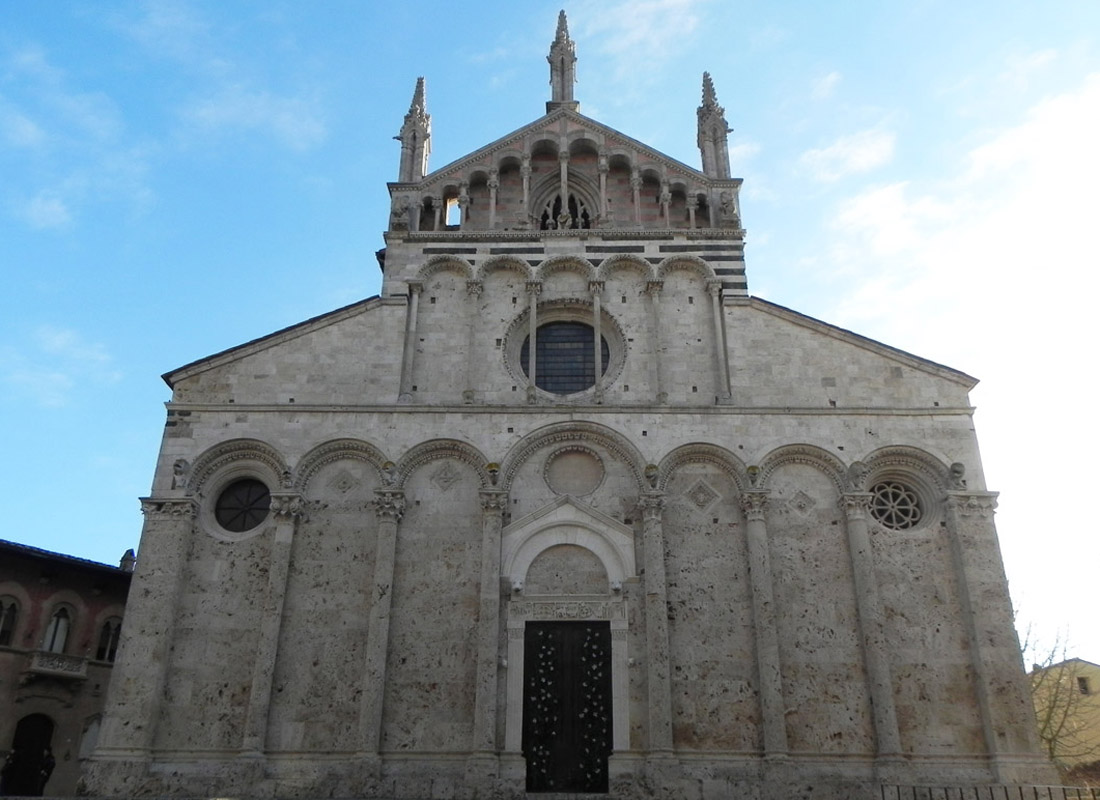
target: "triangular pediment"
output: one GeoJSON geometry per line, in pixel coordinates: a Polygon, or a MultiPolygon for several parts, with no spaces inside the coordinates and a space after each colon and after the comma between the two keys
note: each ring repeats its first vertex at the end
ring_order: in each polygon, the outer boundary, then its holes
{"type": "MultiPolygon", "coordinates": [[[[559,108],[518,129],[426,175],[414,185],[426,194],[445,186],[466,180],[480,169],[488,171],[511,153],[520,158],[540,141],[552,142],[556,146],[586,139],[594,143],[599,151],[609,157],[624,156],[641,172],[656,171],[671,183],[679,182],[700,188],[716,185],[740,185],[741,179],[716,179],[613,128],[567,108],[559,108]]],[[[411,188],[412,184],[390,183],[391,190],[411,188]]]]}
{"type": "Polygon", "coordinates": [[[588,549],[598,557],[603,564],[609,580],[614,586],[635,575],[634,550],[634,536],[632,528],[570,496],[563,496],[510,524],[502,530],[501,553],[502,575],[510,580],[515,590],[519,591],[528,568],[538,554],[551,547],[559,545],[574,545],[588,549]]]}

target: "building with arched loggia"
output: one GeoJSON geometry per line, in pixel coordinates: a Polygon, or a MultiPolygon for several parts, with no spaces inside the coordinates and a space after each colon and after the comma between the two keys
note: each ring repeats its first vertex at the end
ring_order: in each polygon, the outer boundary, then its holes
{"type": "Polygon", "coordinates": [[[514,798],[529,793],[606,793],[618,797],[875,798],[927,784],[974,787],[1054,781],[1040,756],[993,521],[995,497],[985,486],[968,397],[974,378],[747,294],[738,178],[730,178],[726,117],[707,74],[698,115],[701,169],[683,164],[580,113],[573,92],[575,49],[562,14],[550,52],[552,94],[544,116],[456,161],[430,172],[431,123],[421,78],[400,132],[401,154],[385,239],[382,294],[169,372],[173,392],[142,539],[135,597],[88,786],[96,794],[311,797],[514,798]]]}

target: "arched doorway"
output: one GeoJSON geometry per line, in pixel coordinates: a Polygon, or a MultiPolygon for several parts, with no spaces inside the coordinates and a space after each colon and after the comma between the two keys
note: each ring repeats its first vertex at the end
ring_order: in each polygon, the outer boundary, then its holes
{"type": "Polygon", "coordinates": [[[3,767],[3,794],[9,796],[41,796],[48,776],[48,772],[52,771],[52,763],[47,765],[47,753],[50,749],[55,725],[52,720],[44,714],[29,714],[18,721],[11,745],[11,752],[3,767]],[[44,779],[43,770],[48,767],[47,774],[44,779]]]}

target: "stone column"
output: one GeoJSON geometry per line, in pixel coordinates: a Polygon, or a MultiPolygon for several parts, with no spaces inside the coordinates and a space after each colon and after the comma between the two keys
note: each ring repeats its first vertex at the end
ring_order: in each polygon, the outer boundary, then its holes
{"type": "Polygon", "coordinates": [[[398,403],[409,403],[413,401],[412,389],[413,373],[418,334],[418,301],[424,285],[419,281],[411,281],[407,283],[409,292],[402,364],[398,403]]]}
{"type": "Polygon", "coordinates": [[[522,157],[521,169],[522,185],[522,198],[523,208],[522,213],[523,219],[529,223],[531,218],[531,213],[529,197],[530,185],[532,170],[529,153],[524,153],[522,157]]]}
{"type": "Polygon", "coordinates": [[[764,750],[766,758],[787,757],[788,749],[780,658],[765,512],[768,500],[768,491],[751,490],[744,493],[741,498],[742,508],[745,515],[754,628],[756,635],[756,649],[759,678],[764,750]]]}
{"type": "Polygon", "coordinates": [[[568,170],[569,154],[568,150],[561,150],[559,153],[559,173],[561,190],[562,210],[562,214],[569,214],[568,203],[569,190],[568,185],[568,170]]]}
{"type": "Polygon", "coordinates": [[[537,281],[529,281],[526,285],[528,297],[529,321],[529,346],[528,357],[529,379],[527,389],[527,402],[533,404],[536,400],[537,350],[536,346],[537,338],[537,303],[538,297],[541,292],[541,283],[537,281]]]}
{"type": "Polygon", "coordinates": [[[439,231],[445,222],[442,218],[442,214],[444,203],[443,196],[432,196],[433,214],[433,231],[439,231]]]}
{"type": "Polygon", "coordinates": [[[403,491],[391,487],[376,490],[374,505],[378,520],[377,546],[368,623],[368,634],[363,675],[359,725],[360,750],[369,758],[376,759],[379,751],[386,679],[386,667],[398,526],[405,509],[405,500],[403,491]]]}
{"type": "Polygon", "coordinates": [[[601,321],[601,296],[604,286],[603,281],[589,281],[589,288],[593,303],[594,357],[595,372],[594,377],[594,389],[596,404],[602,403],[603,395],[603,383],[602,378],[603,370],[601,321]]]}
{"type": "Polygon", "coordinates": [[[689,229],[696,229],[697,225],[696,219],[696,215],[698,207],[698,197],[693,193],[687,197],[686,203],[689,216],[689,229]]]}
{"type": "Polygon", "coordinates": [[[711,299],[718,373],[718,384],[717,401],[722,404],[730,401],[731,397],[728,358],[728,353],[726,349],[720,296],[721,288],[721,280],[707,280],[707,289],[711,299]]]}
{"type": "Polygon", "coordinates": [[[466,388],[463,392],[463,404],[472,404],[475,398],[477,356],[475,352],[477,323],[479,319],[479,301],[483,288],[481,281],[471,280],[467,282],[467,303],[468,307],[467,320],[466,373],[466,388]]]}
{"type": "Polygon", "coordinates": [[[489,207],[489,229],[493,230],[496,226],[497,194],[499,186],[498,170],[494,167],[490,172],[490,176],[487,184],[490,192],[489,207]]]}
{"type": "Polygon", "coordinates": [[[469,186],[468,182],[464,181],[460,185],[460,192],[458,196],[459,216],[459,221],[458,230],[465,230],[467,219],[468,208],[471,201],[469,194],[469,186]]]}
{"type": "Polygon", "coordinates": [[[663,372],[663,361],[660,349],[661,341],[660,309],[659,302],[660,293],[663,288],[663,281],[647,281],[646,290],[650,300],[650,331],[653,355],[651,361],[652,378],[658,404],[667,404],[668,399],[667,393],[664,389],[663,372]]]}
{"type": "Polygon", "coordinates": [[[871,544],[868,527],[868,516],[872,494],[863,492],[850,492],[840,496],[840,505],[845,514],[850,558],[852,567],[862,644],[863,658],[868,680],[878,755],[898,758],[902,752],[896,714],[892,679],[871,544]]]}
{"type": "Polygon", "coordinates": [[[122,630],[120,657],[114,666],[97,753],[112,758],[147,759],[153,746],[167,682],[175,623],[194,530],[197,504],[191,497],[181,498],[142,498],[141,505],[144,520],[139,557],[132,588],[133,596],[142,600],[130,604],[126,611],[126,625],[122,630]],[[130,631],[141,632],[139,652],[131,652],[130,631]]]}
{"type": "Polygon", "coordinates": [[[640,190],[642,185],[642,179],[637,169],[632,170],[630,181],[632,191],[634,211],[634,219],[636,227],[640,228],[642,227],[640,190]]]}
{"type": "Polygon", "coordinates": [[[606,218],[608,213],[607,192],[607,180],[609,169],[609,162],[606,153],[600,153],[598,160],[599,187],[600,195],[600,217],[602,222],[606,222],[606,218]]]}
{"type": "Polygon", "coordinates": [[[480,775],[496,773],[496,754],[498,750],[496,735],[501,594],[501,533],[503,525],[503,515],[507,505],[506,491],[495,489],[481,489],[482,528],[480,603],[478,623],[478,653],[474,723],[474,754],[471,765],[480,775]]]}
{"type": "Polygon", "coordinates": [[[276,523],[275,534],[269,557],[268,584],[257,648],[242,745],[242,754],[257,758],[264,752],[274,671],[278,652],[278,646],[294,535],[303,511],[302,499],[299,494],[276,492],[271,494],[271,511],[276,523]]]}
{"type": "Polygon", "coordinates": [[[645,573],[645,603],[646,649],[649,724],[649,754],[671,758],[673,751],[671,712],[670,660],[667,618],[668,614],[664,557],[664,543],[662,514],[665,503],[664,493],[650,490],[643,493],[639,501],[643,518],[643,538],[645,573]]]}
{"type": "Polygon", "coordinates": [[[996,782],[1010,782],[1016,779],[1005,756],[1008,752],[1023,753],[1036,746],[1036,734],[1028,729],[1025,742],[1003,742],[1006,721],[1031,718],[1032,708],[1020,670],[1018,643],[1013,625],[1010,601],[1004,589],[1006,583],[993,521],[997,495],[991,492],[963,490],[947,492],[946,501],[946,520],[954,571],[958,585],[965,628],[968,636],[975,691],[979,707],[985,744],[991,759],[996,782]]]}

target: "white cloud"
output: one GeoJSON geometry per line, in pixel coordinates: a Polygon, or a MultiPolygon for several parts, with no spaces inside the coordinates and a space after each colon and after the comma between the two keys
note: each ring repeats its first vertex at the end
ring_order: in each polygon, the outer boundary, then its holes
{"type": "Polygon", "coordinates": [[[851,281],[852,289],[827,313],[839,324],[972,373],[984,381],[973,393],[989,485],[1002,493],[997,520],[1013,592],[1025,619],[1037,623],[1041,636],[1066,623],[1084,658],[1100,659],[1100,640],[1087,613],[1100,544],[1072,504],[1050,503],[1041,488],[1048,478],[1088,483],[1100,437],[1095,421],[1095,350],[1100,333],[1095,306],[1100,292],[1100,272],[1092,235],[1100,208],[1095,191],[1100,179],[1100,74],[1093,74],[1076,89],[1036,104],[1023,120],[973,148],[955,175],[933,185],[915,181],[871,188],[839,203],[834,212],[836,245],[829,258],[834,273],[851,281]],[[883,274],[885,256],[892,270],[883,274]]]}
{"type": "Polygon", "coordinates": [[[873,129],[841,137],[827,147],[806,151],[800,158],[800,163],[809,170],[816,180],[829,182],[834,181],[849,175],[866,172],[890,162],[894,156],[895,137],[892,132],[873,129]]]}
{"type": "Polygon", "coordinates": [[[264,91],[250,90],[240,85],[226,88],[215,96],[193,103],[184,110],[184,116],[204,129],[212,130],[229,129],[266,131],[286,145],[299,150],[308,149],[323,142],[327,135],[326,126],[309,103],[297,98],[280,96],[264,91]]]}
{"type": "Polygon", "coordinates": [[[42,145],[46,139],[45,133],[39,125],[19,110],[4,103],[0,97],[0,137],[9,145],[16,147],[34,148],[42,145]]]}
{"type": "Polygon", "coordinates": [[[52,408],[67,406],[78,388],[115,383],[122,378],[121,372],[114,368],[112,357],[102,344],[87,341],[77,331],[46,325],[35,330],[28,345],[21,350],[10,347],[0,351],[0,382],[39,405],[52,408]]]}
{"type": "Polygon", "coordinates": [[[841,82],[841,74],[835,70],[817,79],[812,82],[811,92],[814,99],[819,100],[827,99],[833,95],[836,87],[841,82]]]}
{"type": "Polygon", "coordinates": [[[36,195],[27,202],[23,210],[23,217],[33,228],[40,229],[61,228],[69,224],[72,219],[70,211],[63,198],[55,193],[43,191],[36,195]]]}
{"type": "Polygon", "coordinates": [[[612,58],[617,78],[631,77],[637,81],[644,76],[645,70],[639,70],[639,54],[644,59],[646,70],[652,70],[655,65],[683,52],[691,36],[699,27],[700,9],[709,0],[646,0],[610,2],[596,0],[578,7],[576,18],[583,26],[583,35],[594,42],[600,52],[612,58]]]}

